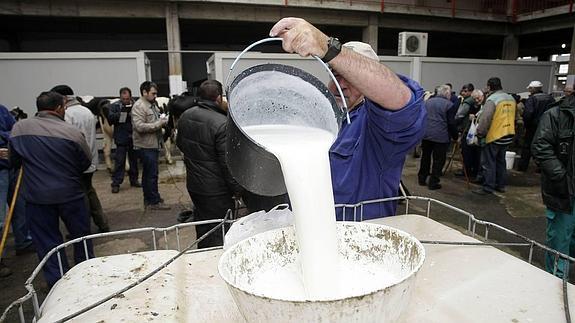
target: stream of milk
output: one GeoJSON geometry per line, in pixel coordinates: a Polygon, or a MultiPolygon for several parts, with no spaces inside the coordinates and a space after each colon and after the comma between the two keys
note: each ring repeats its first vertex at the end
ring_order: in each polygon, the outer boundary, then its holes
{"type": "MultiPolygon", "coordinates": [[[[295,275],[291,278],[287,277],[292,283],[284,282],[282,286],[298,289],[298,280],[303,281],[303,285],[307,299],[327,299],[338,293],[337,275],[339,266],[337,244],[335,213],[328,151],[335,138],[330,132],[320,129],[300,126],[278,125],[262,125],[242,128],[250,137],[275,155],[280,162],[295,219],[295,230],[300,252],[301,274],[301,279],[295,275]]],[[[275,277],[276,281],[281,281],[281,277],[275,277]]]]}

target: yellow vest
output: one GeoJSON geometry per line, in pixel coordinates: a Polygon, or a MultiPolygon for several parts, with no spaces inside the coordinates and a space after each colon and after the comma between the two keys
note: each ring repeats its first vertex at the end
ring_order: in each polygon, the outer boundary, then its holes
{"type": "Polygon", "coordinates": [[[486,101],[492,101],[495,105],[495,110],[488,133],[486,137],[486,143],[490,143],[506,136],[515,134],[515,124],[516,102],[513,97],[506,93],[502,92],[496,92],[489,97],[486,101]]]}

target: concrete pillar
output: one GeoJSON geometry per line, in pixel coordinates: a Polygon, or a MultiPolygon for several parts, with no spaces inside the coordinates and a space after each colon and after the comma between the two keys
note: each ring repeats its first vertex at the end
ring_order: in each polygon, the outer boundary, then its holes
{"type": "MultiPolygon", "coordinates": [[[[166,4],[166,23],[167,43],[169,51],[181,51],[180,33],[179,23],[178,4],[174,2],[170,2],[166,4]]],[[[183,86],[181,53],[168,53],[169,75],[170,95],[181,94],[185,90],[183,86]]]]}
{"type": "Polygon", "coordinates": [[[512,34],[508,34],[504,39],[503,43],[502,54],[502,56],[501,54],[503,60],[516,60],[519,54],[519,41],[516,35],[512,34]]]}
{"type": "Polygon", "coordinates": [[[575,73],[575,26],[574,24],[572,38],[571,43],[570,56],[568,74],[570,75],[574,75],[575,73]]]}
{"type": "Polygon", "coordinates": [[[368,26],[364,27],[363,31],[362,40],[364,42],[370,44],[376,53],[378,52],[378,28],[379,24],[378,19],[378,15],[376,14],[370,14],[369,17],[368,22],[368,26]]]}

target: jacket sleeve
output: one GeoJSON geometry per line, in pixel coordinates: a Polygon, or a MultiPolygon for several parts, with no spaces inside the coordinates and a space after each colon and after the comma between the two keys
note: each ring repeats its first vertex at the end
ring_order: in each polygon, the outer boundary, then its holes
{"type": "Polygon", "coordinates": [[[531,146],[532,154],[536,162],[540,167],[542,171],[547,177],[553,181],[557,181],[563,179],[566,173],[566,169],[562,162],[558,158],[555,151],[555,145],[557,144],[558,138],[556,134],[557,130],[556,126],[553,122],[551,113],[545,113],[541,118],[531,146]]]}
{"type": "Polygon", "coordinates": [[[22,165],[22,158],[21,156],[14,147],[12,140],[10,140],[8,145],[9,153],[9,160],[10,168],[12,168],[16,169],[21,167],[22,165]]]}
{"type": "Polygon", "coordinates": [[[121,112],[121,105],[116,103],[115,103],[110,106],[110,107],[108,115],[108,120],[110,124],[114,125],[118,124],[121,112]]]}
{"type": "Polygon", "coordinates": [[[456,114],[459,110],[459,107],[456,107],[456,105],[452,105],[447,111],[446,115],[447,119],[448,130],[450,137],[454,140],[458,138],[458,132],[457,123],[455,119],[456,114]]]}
{"type": "Polygon", "coordinates": [[[478,121],[477,132],[477,136],[483,138],[481,137],[486,137],[490,127],[496,107],[495,108],[495,103],[491,101],[487,101],[484,105],[480,116],[478,121]]]}
{"type": "Polygon", "coordinates": [[[137,132],[142,133],[153,133],[161,129],[163,124],[161,120],[158,120],[154,122],[148,123],[146,119],[147,114],[144,107],[138,104],[132,108],[132,123],[133,127],[137,132]]]}
{"type": "Polygon", "coordinates": [[[470,105],[466,102],[464,101],[459,107],[455,116],[455,121],[458,125],[459,124],[466,118],[469,113],[470,109],[470,105]]]}
{"type": "Polygon", "coordinates": [[[224,175],[228,188],[235,194],[242,193],[243,189],[235,180],[232,176],[227,165],[225,154],[226,152],[226,125],[225,123],[221,126],[220,126],[216,133],[216,146],[215,144],[217,159],[219,164],[222,170],[222,174],[224,175]]]}

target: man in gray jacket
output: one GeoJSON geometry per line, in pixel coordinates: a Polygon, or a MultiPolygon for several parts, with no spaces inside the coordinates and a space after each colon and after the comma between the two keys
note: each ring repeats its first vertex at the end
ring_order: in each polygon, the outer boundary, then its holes
{"type": "Polygon", "coordinates": [[[426,103],[427,114],[425,134],[421,144],[422,148],[422,154],[418,179],[419,184],[423,186],[427,184],[429,189],[434,190],[442,188],[439,182],[446,159],[446,155],[450,141],[450,136],[453,137],[457,132],[455,126],[454,117],[457,110],[450,99],[451,95],[451,89],[446,85],[441,85],[436,88],[436,96],[429,99],[426,103]],[[428,176],[430,177],[428,184],[426,181],[428,176]],[[433,157],[433,166],[432,163],[432,155],[433,157]]]}
{"type": "Polygon", "coordinates": [[[144,81],[140,86],[141,97],[135,103],[132,109],[133,143],[134,148],[137,152],[142,162],[143,167],[142,178],[142,184],[144,199],[144,204],[146,208],[154,210],[166,210],[171,208],[165,205],[158,191],[158,171],[159,151],[162,145],[162,127],[168,122],[168,117],[160,113],[156,100],[158,87],[155,83],[148,81],[144,81]]]}

